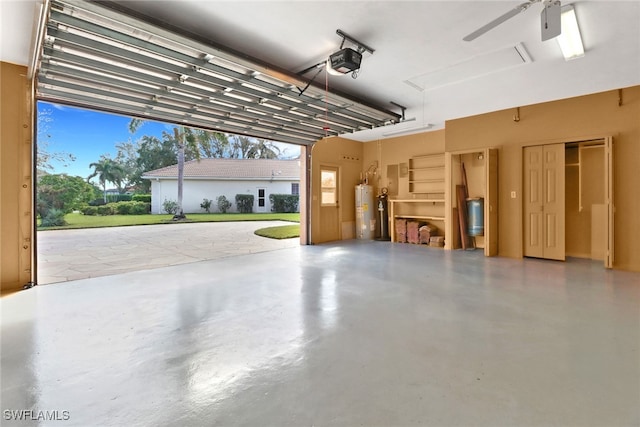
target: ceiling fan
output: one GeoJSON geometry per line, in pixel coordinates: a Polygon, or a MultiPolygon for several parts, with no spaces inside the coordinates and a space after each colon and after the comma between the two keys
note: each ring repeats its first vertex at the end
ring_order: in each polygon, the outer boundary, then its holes
{"type": "Polygon", "coordinates": [[[463,41],[471,41],[482,35],[517,15],[525,11],[531,6],[536,3],[542,2],[544,7],[541,13],[541,31],[542,41],[549,40],[561,34],[561,4],[559,0],[529,0],[521,4],[478,29],[464,37],[463,41]]]}

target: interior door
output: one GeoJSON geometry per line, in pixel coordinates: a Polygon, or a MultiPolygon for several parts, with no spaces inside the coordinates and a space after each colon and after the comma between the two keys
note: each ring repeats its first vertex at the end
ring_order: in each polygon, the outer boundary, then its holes
{"type": "Polygon", "coordinates": [[[524,225],[525,229],[524,242],[524,256],[543,258],[544,249],[543,238],[543,223],[542,168],[542,163],[543,150],[542,146],[535,146],[533,147],[525,147],[524,152],[524,225]]]}
{"type": "Polygon", "coordinates": [[[543,146],[526,147],[524,151],[524,198],[525,202],[524,211],[525,217],[524,256],[561,260],[565,260],[565,144],[552,144],[543,146]]]}
{"type": "Polygon", "coordinates": [[[321,175],[320,214],[320,231],[317,242],[323,242],[341,240],[340,223],[340,210],[339,197],[340,193],[339,182],[339,168],[331,166],[321,166],[320,171],[321,175]]]}
{"type": "Polygon", "coordinates": [[[544,250],[543,257],[548,259],[565,260],[565,148],[565,144],[543,145],[543,205],[544,250]]]}

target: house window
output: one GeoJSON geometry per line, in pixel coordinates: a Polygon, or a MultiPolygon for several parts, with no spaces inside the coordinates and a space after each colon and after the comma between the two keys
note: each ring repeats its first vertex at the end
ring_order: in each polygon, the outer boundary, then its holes
{"type": "Polygon", "coordinates": [[[258,207],[265,207],[265,189],[261,189],[258,189],[258,207]]]}
{"type": "Polygon", "coordinates": [[[337,170],[321,170],[321,205],[326,206],[337,205],[337,170]]]}
{"type": "Polygon", "coordinates": [[[294,195],[299,195],[299,183],[292,183],[291,186],[291,194],[294,195]]]}

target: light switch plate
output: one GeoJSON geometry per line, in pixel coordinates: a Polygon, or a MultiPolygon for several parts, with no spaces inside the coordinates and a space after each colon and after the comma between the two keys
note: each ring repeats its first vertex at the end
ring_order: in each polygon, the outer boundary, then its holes
{"type": "Polygon", "coordinates": [[[511,198],[514,198],[515,200],[516,196],[516,191],[511,191],[511,198]]]}

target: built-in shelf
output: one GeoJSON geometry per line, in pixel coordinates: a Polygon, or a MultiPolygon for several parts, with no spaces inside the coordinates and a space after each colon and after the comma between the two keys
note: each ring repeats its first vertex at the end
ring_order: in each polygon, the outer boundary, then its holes
{"type": "Polygon", "coordinates": [[[445,198],[425,198],[403,199],[389,199],[390,234],[392,243],[397,241],[395,222],[396,219],[407,219],[429,221],[435,221],[442,223],[437,227],[442,234],[444,231],[444,224],[445,219],[444,214],[445,198]],[[402,208],[404,206],[404,213],[402,208]]]}
{"type": "Polygon", "coordinates": [[[436,166],[428,166],[413,168],[409,168],[409,171],[418,171],[430,169],[444,169],[444,165],[438,165],[436,166]]]}
{"type": "Polygon", "coordinates": [[[395,199],[389,200],[389,202],[398,203],[423,203],[427,202],[434,203],[444,203],[445,199],[444,198],[440,199],[441,198],[435,199],[436,198],[429,199],[425,199],[417,198],[415,199],[395,199]]]}
{"type": "Polygon", "coordinates": [[[433,216],[415,215],[395,215],[395,218],[415,219],[419,219],[437,221],[444,221],[444,217],[433,216]]]}
{"type": "Polygon", "coordinates": [[[409,193],[415,194],[444,193],[445,189],[445,158],[444,154],[436,154],[432,155],[425,155],[412,157],[409,161],[409,193]]]}

